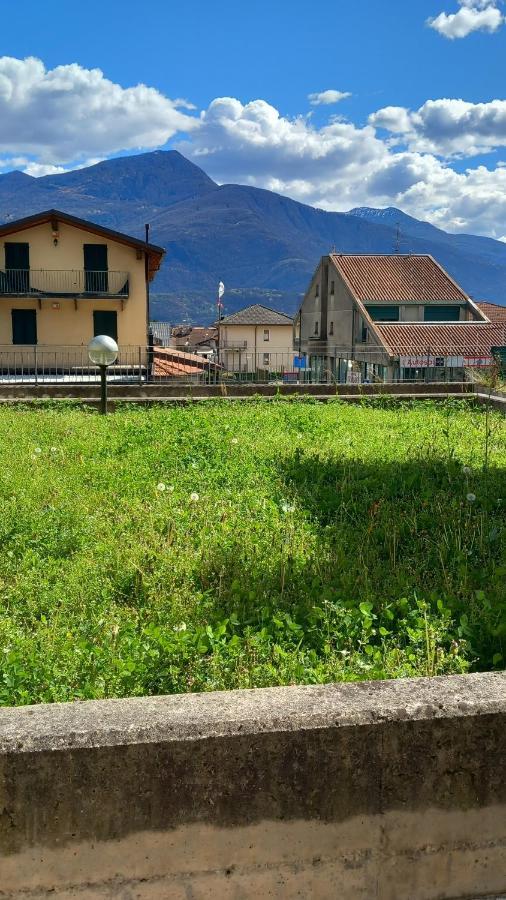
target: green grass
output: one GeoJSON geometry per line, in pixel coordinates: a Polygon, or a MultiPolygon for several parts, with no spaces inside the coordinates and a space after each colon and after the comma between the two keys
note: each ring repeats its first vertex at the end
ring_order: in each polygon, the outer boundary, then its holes
{"type": "Polygon", "coordinates": [[[72,406],[0,409],[0,496],[0,704],[15,704],[131,695],[447,673],[503,667],[506,654],[506,432],[504,419],[493,413],[487,423],[483,410],[459,403],[399,405],[387,400],[355,407],[339,403],[292,402],[212,403],[150,409],[123,409],[106,418],[72,406]]]}

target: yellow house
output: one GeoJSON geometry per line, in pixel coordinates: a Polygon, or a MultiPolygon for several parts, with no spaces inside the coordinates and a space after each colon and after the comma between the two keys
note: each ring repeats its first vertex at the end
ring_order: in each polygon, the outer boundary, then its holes
{"type": "Polygon", "coordinates": [[[228,371],[248,374],[262,371],[266,376],[280,374],[293,370],[293,319],[287,315],[260,304],[256,304],[224,317],[219,324],[219,352],[220,362],[228,371]]]}
{"type": "Polygon", "coordinates": [[[128,347],[145,348],[147,341],[149,283],[160,266],[164,249],[138,239],[53,209],[0,226],[0,346],[4,354],[15,346],[17,355],[23,348],[42,353],[54,350],[61,354],[71,348],[85,348],[93,335],[106,334],[116,339],[121,348],[128,347]]]}

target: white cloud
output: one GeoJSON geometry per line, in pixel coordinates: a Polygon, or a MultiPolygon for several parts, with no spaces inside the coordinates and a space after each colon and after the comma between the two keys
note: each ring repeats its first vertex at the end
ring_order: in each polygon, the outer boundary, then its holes
{"type": "MultiPolygon", "coordinates": [[[[234,98],[218,98],[201,115],[199,128],[176,147],[220,182],[239,182],[269,189],[328,210],[343,210],[362,205],[380,206],[396,205],[413,215],[454,231],[473,231],[494,236],[506,232],[506,168],[500,164],[490,170],[482,165],[459,173],[434,153],[398,147],[380,137],[371,123],[361,128],[347,121],[333,120],[318,129],[307,117],[286,118],[262,99],[244,104],[234,98]]],[[[391,107],[387,118],[392,128],[398,120],[399,127],[404,128],[408,112],[401,108],[402,116],[391,107]]]]}
{"type": "Polygon", "coordinates": [[[339,102],[352,96],[350,92],[343,92],[336,90],[329,89],[321,92],[308,94],[308,98],[312,106],[337,104],[339,102]]]}
{"type": "Polygon", "coordinates": [[[444,156],[459,156],[468,157],[502,147],[506,147],[506,101],[497,99],[489,102],[475,104],[458,99],[440,99],[428,101],[416,111],[411,111],[403,107],[386,107],[369,116],[369,123],[375,127],[385,129],[399,136],[402,141],[414,150],[433,153],[444,156]]]}
{"type": "Polygon", "coordinates": [[[506,100],[474,105],[461,100],[431,100],[415,111],[393,106],[377,111],[363,127],[333,116],[320,127],[308,116],[287,117],[261,98],[244,104],[232,97],[217,98],[200,115],[192,115],[189,101],[171,101],[155,89],[141,85],[126,89],[106,79],[100,71],[69,65],[47,71],[38,59],[18,60],[0,57],[0,171],[18,167],[36,176],[101,160],[120,150],[163,147],[171,136],[178,140],[177,148],[220,182],[238,182],[270,189],[328,210],[344,210],[361,205],[381,206],[396,205],[415,216],[452,230],[477,232],[500,237],[506,235],[506,166],[499,162],[493,169],[481,165],[458,171],[450,164],[452,154],[469,155],[483,149],[506,146],[506,100]],[[379,128],[389,131],[386,140],[379,128]]]}
{"type": "Polygon", "coordinates": [[[427,24],[445,37],[452,40],[466,37],[470,34],[477,31],[487,31],[492,33],[498,30],[504,22],[505,18],[498,7],[499,0],[458,0],[460,8],[456,13],[448,14],[442,11],[437,17],[428,19],[427,24]]]}
{"type": "Polygon", "coordinates": [[[180,111],[179,107],[190,108],[187,101],[172,101],[155,89],[142,84],[127,89],[108,80],[99,69],[90,70],[74,64],[60,66],[48,71],[38,58],[19,59],[0,57],[0,152],[6,154],[17,153],[37,156],[38,163],[56,166],[86,157],[108,155],[121,150],[157,147],[164,144],[174,133],[190,129],[197,120],[180,111]]]}

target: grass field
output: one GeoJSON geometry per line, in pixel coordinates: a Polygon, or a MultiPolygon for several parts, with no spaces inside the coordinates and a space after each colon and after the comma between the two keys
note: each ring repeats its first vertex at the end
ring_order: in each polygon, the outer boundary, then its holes
{"type": "Polygon", "coordinates": [[[0,574],[0,703],[9,704],[311,682],[437,674],[504,667],[506,650],[506,430],[504,418],[460,403],[397,405],[387,401],[356,407],[337,402],[215,402],[183,408],[123,409],[108,417],[68,406],[0,410],[1,469],[0,574]]]}

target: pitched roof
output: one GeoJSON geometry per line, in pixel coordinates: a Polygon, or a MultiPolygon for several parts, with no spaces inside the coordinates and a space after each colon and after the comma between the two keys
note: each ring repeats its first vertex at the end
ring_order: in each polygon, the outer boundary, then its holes
{"type": "Polygon", "coordinates": [[[195,354],[187,353],[172,348],[168,349],[158,347],[154,349],[154,372],[155,376],[164,376],[179,377],[187,375],[200,375],[211,368],[217,368],[216,364],[209,362],[202,357],[195,354]]]}
{"type": "Polygon", "coordinates": [[[348,285],[355,297],[363,302],[375,302],[379,301],[402,302],[454,301],[465,302],[469,299],[465,293],[430,255],[351,255],[331,254],[331,260],[348,285]]]}
{"type": "Polygon", "coordinates": [[[255,304],[229,315],[221,319],[221,324],[226,325],[293,325],[293,319],[287,315],[260,304],[255,304]]]}
{"type": "Polygon", "coordinates": [[[479,308],[488,318],[492,322],[506,322],[506,306],[501,305],[485,301],[481,301],[476,304],[479,308]]]}
{"type": "Polygon", "coordinates": [[[463,322],[447,324],[407,323],[399,324],[385,324],[375,323],[377,332],[391,356],[417,355],[474,356],[491,356],[491,347],[506,345],[506,324],[491,324],[483,322],[463,322]]]}
{"type": "Polygon", "coordinates": [[[91,233],[103,236],[122,244],[143,250],[147,249],[149,260],[149,271],[151,279],[160,266],[162,258],[165,253],[165,249],[156,245],[152,244],[106,227],[71,215],[56,209],[50,209],[30,216],[8,222],[0,226],[0,238],[16,233],[41,224],[49,223],[54,221],[61,222],[80,228],[91,233]]]}

